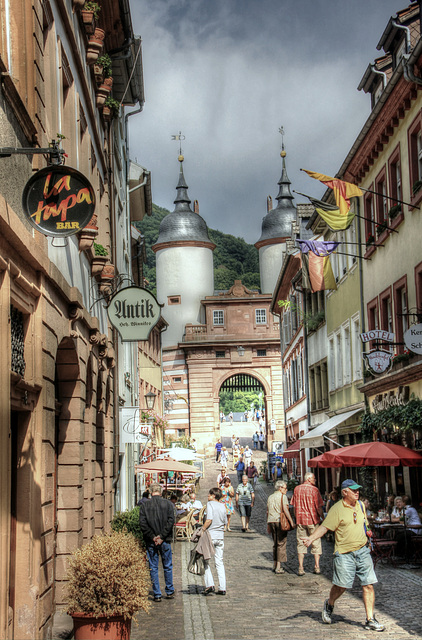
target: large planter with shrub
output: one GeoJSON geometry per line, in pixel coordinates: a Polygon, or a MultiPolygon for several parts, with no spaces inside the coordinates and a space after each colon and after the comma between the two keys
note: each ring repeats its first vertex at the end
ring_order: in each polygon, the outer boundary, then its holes
{"type": "Polygon", "coordinates": [[[68,611],[74,622],[74,640],[129,640],[130,634],[131,620],[137,611],[141,609],[147,611],[149,607],[148,596],[151,582],[145,549],[133,535],[125,530],[94,537],[89,543],[76,550],[70,560],[67,573],[68,583],[68,593],[67,597],[68,611]]]}

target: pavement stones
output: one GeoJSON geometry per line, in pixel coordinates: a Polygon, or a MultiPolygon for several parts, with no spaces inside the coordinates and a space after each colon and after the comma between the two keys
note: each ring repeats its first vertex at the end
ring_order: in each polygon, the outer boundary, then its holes
{"type": "MultiPolygon", "coordinates": [[[[319,640],[364,640],[375,637],[376,633],[364,629],[365,616],[361,589],[357,580],[352,590],[346,592],[336,604],[331,625],[322,624],[321,611],[331,586],[333,544],[324,540],[320,575],[313,574],[313,560],[309,553],[305,560],[305,577],[297,576],[298,566],[294,531],[288,534],[286,573],[276,576],[272,571],[272,542],[266,531],[266,500],[273,490],[272,486],[260,481],[256,487],[255,506],[252,513],[250,533],[242,533],[239,514],[235,513],[231,522],[232,533],[226,533],[224,555],[227,583],[227,595],[203,597],[203,578],[187,573],[187,566],[191,545],[187,542],[176,542],[174,549],[174,571],[176,599],[151,604],[151,614],[138,614],[139,627],[132,626],[132,640],[254,640],[258,639],[319,640]]],[[[379,582],[376,586],[376,618],[387,627],[382,635],[383,640],[394,640],[422,638],[422,617],[420,613],[422,569],[398,568],[378,564],[376,571],[379,582]]],[[[205,464],[205,477],[201,480],[198,497],[205,504],[209,488],[215,486],[220,467],[211,459],[205,464]]],[[[257,468],[266,454],[257,451],[254,455],[257,468]]],[[[230,472],[233,486],[237,486],[236,472],[230,472]]],[[[213,573],[216,580],[216,573],[212,562],[213,573]]],[[[164,585],[162,574],[159,581],[164,585]]]]}

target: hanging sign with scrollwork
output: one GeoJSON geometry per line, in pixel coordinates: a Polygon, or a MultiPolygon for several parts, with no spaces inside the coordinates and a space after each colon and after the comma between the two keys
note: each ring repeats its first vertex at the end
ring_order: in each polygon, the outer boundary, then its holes
{"type": "Polygon", "coordinates": [[[45,167],[33,175],[26,184],[23,192],[22,203],[24,212],[32,226],[45,235],[59,237],[69,236],[75,234],[86,226],[93,216],[95,209],[95,192],[89,180],[80,172],[70,167],[60,165],[45,167]]]}
{"type": "MultiPolygon", "coordinates": [[[[379,375],[388,371],[392,364],[393,354],[389,351],[377,348],[367,353],[364,352],[363,355],[366,360],[368,368],[375,374],[379,375]]],[[[363,343],[371,341],[394,342],[394,333],[389,332],[381,329],[374,329],[361,334],[360,337],[363,343]]]]}
{"type": "Polygon", "coordinates": [[[122,341],[140,341],[147,340],[150,333],[153,328],[157,323],[160,317],[160,306],[153,294],[141,287],[132,286],[122,289],[111,298],[107,311],[110,322],[117,330],[121,337],[122,341]]]}
{"type": "Polygon", "coordinates": [[[120,408],[121,438],[122,444],[127,444],[146,443],[149,439],[151,435],[151,426],[148,424],[139,422],[141,413],[139,407],[124,407],[120,408]]]}

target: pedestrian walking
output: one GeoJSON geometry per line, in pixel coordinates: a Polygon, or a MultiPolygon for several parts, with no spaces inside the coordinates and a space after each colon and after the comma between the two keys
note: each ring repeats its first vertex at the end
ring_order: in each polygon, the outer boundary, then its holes
{"type": "Polygon", "coordinates": [[[246,466],[248,466],[252,458],[252,451],[249,447],[248,444],[245,448],[243,455],[246,466]]]}
{"type": "Polygon", "coordinates": [[[238,508],[240,512],[243,532],[249,531],[249,523],[252,509],[254,505],[254,490],[252,486],[248,481],[247,475],[243,475],[241,484],[239,484],[236,490],[236,508],[238,508]]]}
{"type": "Polygon", "coordinates": [[[362,487],[350,478],[341,483],[341,491],[342,499],[332,506],[323,523],[309,536],[303,538],[303,544],[308,548],[329,531],[333,531],[335,535],[335,546],[334,550],[332,587],[328,598],[325,602],[322,613],[322,619],[324,623],[331,624],[334,605],[337,600],[346,590],[352,588],[355,576],[359,577],[363,592],[363,599],[366,615],[365,629],[382,632],[385,627],[374,617],[375,594],[373,585],[377,582],[367,537],[368,523],[364,505],[359,499],[359,491],[362,487]]]}
{"type": "Polygon", "coordinates": [[[231,517],[234,512],[233,498],[234,496],[234,489],[228,476],[226,476],[224,480],[223,484],[221,488],[222,493],[222,497],[221,502],[225,505],[226,509],[227,519],[227,531],[231,531],[230,526],[230,521],[231,517]]]}
{"type": "Polygon", "coordinates": [[[253,461],[251,460],[247,469],[246,475],[248,476],[248,479],[254,488],[258,479],[259,474],[257,469],[253,461]]]}
{"type": "Polygon", "coordinates": [[[237,439],[234,445],[233,452],[233,462],[232,460],[233,465],[232,467],[234,471],[240,456],[240,447],[238,439],[237,439]]]}
{"type": "Polygon", "coordinates": [[[242,478],[246,471],[246,466],[242,456],[238,456],[240,457],[235,465],[236,470],[238,479],[238,484],[242,483],[242,478]]]}
{"type": "Polygon", "coordinates": [[[274,493],[270,495],[267,501],[267,525],[268,533],[272,536],[273,542],[273,571],[277,574],[281,574],[285,571],[280,565],[287,562],[286,545],[287,547],[287,530],[281,529],[281,514],[284,513],[293,530],[295,525],[289,511],[289,507],[288,500],[286,495],[287,491],[287,483],[283,480],[277,480],[274,486],[274,493]]]}
{"type": "Polygon", "coordinates": [[[280,459],[276,461],[276,465],[274,467],[272,476],[274,484],[277,480],[281,480],[283,475],[283,470],[280,459]]]}
{"type": "Polygon", "coordinates": [[[230,425],[233,425],[233,422],[234,416],[232,411],[230,411],[229,415],[230,425]]]}
{"type": "Polygon", "coordinates": [[[260,449],[262,452],[264,448],[265,437],[263,431],[260,431],[259,437],[259,441],[260,449]]]}
{"type": "Polygon", "coordinates": [[[217,486],[220,487],[223,483],[224,480],[227,475],[227,469],[226,467],[222,467],[220,472],[217,477],[217,486]]]}
{"type": "Polygon", "coordinates": [[[257,430],[253,435],[253,444],[254,450],[256,450],[258,449],[259,439],[259,434],[257,430]]]}
{"type": "Polygon", "coordinates": [[[218,463],[219,461],[222,449],[222,445],[223,446],[220,439],[218,439],[216,445],[215,444],[216,458],[216,462],[218,463]]]}
{"type": "MultiPolygon", "coordinates": [[[[303,544],[303,540],[306,536],[310,536],[317,528],[324,517],[323,512],[323,502],[322,497],[316,485],[315,475],[311,472],[307,472],[304,477],[304,483],[295,487],[291,503],[295,511],[297,542],[297,548],[299,565],[298,576],[306,575],[303,567],[304,557],[307,552],[307,547],[303,544]]],[[[318,537],[313,543],[311,548],[311,552],[314,556],[314,573],[319,574],[320,572],[319,562],[322,551],[321,541],[318,537]]]]}
{"type": "MultiPolygon", "coordinates": [[[[222,596],[226,596],[226,583],[225,570],[223,561],[224,543],[224,531],[227,524],[226,506],[220,502],[222,495],[220,488],[213,488],[209,490],[206,512],[206,519],[202,527],[202,531],[208,530],[215,550],[214,560],[218,578],[219,588],[216,593],[222,596]]],[[[215,592],[214,582],[211,569],[209,563],[209,559],[205,561],[206,568],[204,577],[205,583],[205,588],[204,595],[207,596],[215,592]]]]}
{"type": "Polygon", "coordinates": [[[223,446],[221,451],[220,460],[222,467],[223,467],[227,468],[228,460],[228,453],[227,448],[223,446]]]}
{"type": "Polygon", "coordinates": [[[233,434],[231,438],[231,442],[232,456],[234,452],[234,449],[236,441],[236,436],[233,434]]]}
{"type": "Polygon", "coordinates": [[[166,598],[170,599],[174,598],[172,555],[171,547],[173,528],[175,521],[175,508],[171,501],[162,498],[162,487],[158,484],[152,484],[150,487],[151,499],[142,503],[139,508],[139,517],[140,527],[144,537],[152,584],[154,601],[159,603],[162,599],[158,573],[159,557],[161,556],[164,573],[166,598]]]}

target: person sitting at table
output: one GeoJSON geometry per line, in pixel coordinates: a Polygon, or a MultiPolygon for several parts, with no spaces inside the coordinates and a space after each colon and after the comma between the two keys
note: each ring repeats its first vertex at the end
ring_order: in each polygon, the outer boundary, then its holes
{"type": "Polygon", "coordinates": [[[195,509],[195,513],[199,511],[203,506],[201,501],[197,499],[196,500],[196,496],[195,492],[190,492],[192,493],[188,494],[189,500],[186,504],[186,506],[188,510],[195,509]]]}
{"type": "Polygon", "coordinates": [[[394,506],[391,513],[391,522],[396,523],[400,522],[400,520],[403,516],[403,503],[402,498],[401,496],[397,496],[394,500],[394,506]]]}
{"type": "Polygon", "coordinates": [[[364,507],[365,505],[366,514],[368,518],[373,518],[374,516],[374,514],[370,503],[368,498],[365,498],[363,501],[364,507]]]}
{"type": "Polygon", "coordinates": [[[416,509],[412,505],[409,496],[405,495],[402,496],[403,510],[407,530],[416,535],[422,531],[418,528],[412,529],[412,525],[421,525],[421,521],[418,513],[416,509]]]}
{"type": "Polygon", "coordinates": [[[395,498],[394,494],[391,494],[387,496],[386,505],[386,510],[388,517],[390,517],[392,513],[394,506],[394,502],[395,498]]]}

